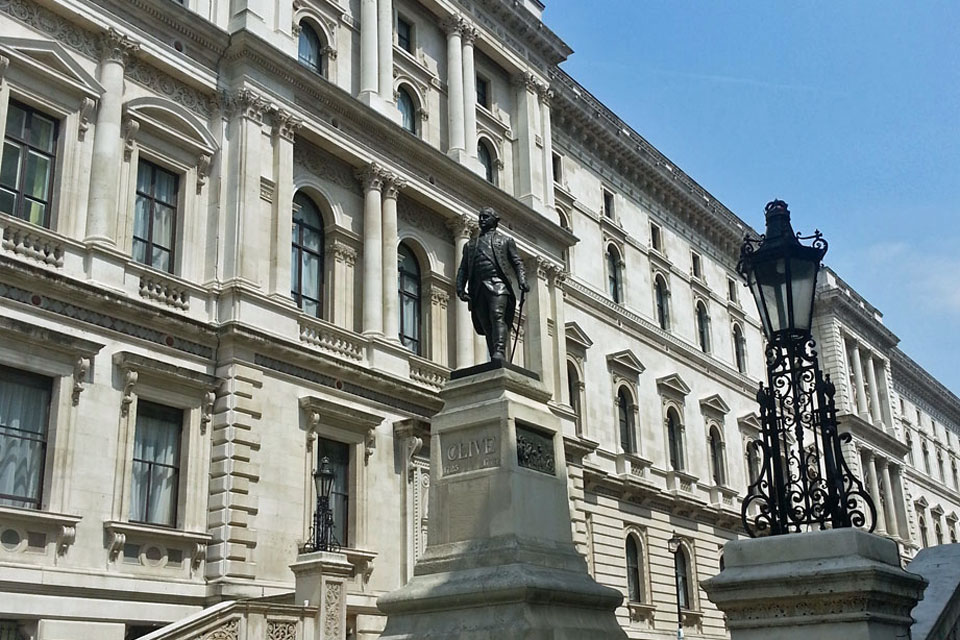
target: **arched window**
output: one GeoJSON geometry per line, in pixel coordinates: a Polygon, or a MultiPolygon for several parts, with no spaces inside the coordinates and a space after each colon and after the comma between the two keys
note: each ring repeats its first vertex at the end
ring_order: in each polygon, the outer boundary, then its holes
{"type": "Polygon", "coordinates": [[[325,71],[324,66],[324,51],[325,46],[323,41],[315,29],[306,22],[300,22],[300,30],[298,52],[298,59],[300,64],[320,75],[324,75],[325,71]]]}
{"type": "Polygon", "coordinates": [[[399,273],[400,323],[400,340],[405,348],[418,355],[422,355],[421,326],[421,286],[420,267],[413,253],[407,245],[401,243],[398,248],[399,273]]]}
{"type": "Polygon", "coordinates": [[[710,428],[710,452],[714,485],[719,486],[725,486],[726,482],[725,473],[725,464],[724,445],[719,428],[715,425],[710,428]]]}
{"type": "Polygon", "coordinates": [[[958,475],[958,469],[956,459],[952,463],[952,473],[954,488],[956,489],[960,489],[960,475],[958,475]]]}
{"type": "Polygon", "coordinates": [[[922,515],[918,519],[919,530],[920,536],[920,543],[922,547],[928,547],[927,530],[925,519],[922,515]]]}
{"type": "Polygon", "coordinates": [[[692,608],[691,593],[691,577],[689,569],[689,560],[685,547],[681,546],[675,556],[676,579],[679,604],[680,608],[688,610],[692,608]]]}
{"type": "Polygon", "coordinates": [[[399,87],[397,94],[397,104],[401,117],[401,124],[404,129],[415,135],[417,134],[417,124],[416,117],[417,113],[416,104],[408,89],[404,87],[399,87]]]}
{"type": "Polygon", "coordinates": [[[759,444],[758,446],[754,440],[747,444],[746,455],[748,477],[748,481],[751,486],[760,476],[760,459],[759,444]]]}
{"type": "Polygon", "coordinates": [[[936,454],[937,458],[938,469],[941,482],[945,482],[946,478],[945,469],[942,455],[939,449],[936,454]]]}
{"type": "Polygon", "coordinates": [[[669,330],[668,290],[665,282],[662,276],[656,275],[654,286],[656,315],[659,326],[664,330],[669,330]]]}
{"type": "Polygon", "coordinates": [[[907,449],[907,458],[910,465],[913,466],[915,465],[914,453],[913,448],[912,438],[908,429],[905,429],[905,442],[907,449]]]}
{"type": "Polygon", "coordinates": [[[678,471],[683,470],[684,466],[682,443],[682,437],[680,420],[676,411],[672,407],[667,413],[668,444],[669,454],[669,460],[671,468],[678,471]]]}
{"type": "Polygon", "coordinates": [[[725,558],[723,552],[721,551],[719,558],[719,570],[722,572],[725,568],[725,558]]]}
{"type": "Polygon", "coordinates": [[[486,180],[492,184],[496,184],[496,179],[494,155],[486,141],[480,140],[477,145],[477,155],[480,163],[484,170],[484,176],[486,180]]]}
{"type": "Polygon", "coordinates": [[[696,317],[698,337],[699,346],[704,353],[708,353],[710,350],[709,327],[709,318],[705,304],[700,300],[696,306],[696,317]]]}
{"type": "Polygon", "coordinates": [[[741,327],[737,324],[735,324],[733,330],[734,353],[737,370],[741,373],[746,373],[746,367],[745,340],[741,327]]]}
{"type": "Polygon", "coordinates": [[[619,253],[613,245],[610,245],[607,250],[608,291],[613,301],[617,303],[621,303],[622,281],[621,262],[619,253]]]}
{"type": "Polygon", "coordinates": [[[322,312],[321,301],[323,278],[323,262],[324,233],[322,219],[319,210],[314,202],[302,192],[295,194],[292,221],[291,289],[293,299],[304,312],[315,317],[320,317],[322,312]]]}
{"type": "Polygon", "coordinates": [[[955,528],[955,524],[954,524],[950,526],[950,530],[949,535],[951,544],[952,543],[956,543],[957,541],[957,537],[955,528]]]}
{"type": "Polygon", "coordinates": [[[582,435],[582,416],[581,403],[580,382],[577,369],[573,362],[567,361],[568,388],[568,395],[570,405],[575,415],[575,424],[576,432],[578,436],[582,435]]]}
{"type": "Polygon", "coordinates": [[[925,440],[922,443],[922,452],[925,471],[928,475],[932,475],[929,454],[928,446],[925,440]]]}
{"type": "Polygon", "coordinates": [[[638,543],[635,535],[631,534],[627,536],[625,552],[626,550],[626,556],[628,591],[629,602],[644,602],[644,580],[642,568],[643,562],[641,547],[638,543]]]}
{"type": "Polygon", "coordinates": [[[618,392],[617,399],[617,405],[619,432],[622,451],[626,453],[635,453],[635,441],[632,416],[631,415],[631,404],[628,397],[627,391],[621,387],[618,392]]]}
{"type": "Polygon", "coordinates": [[[938,520],[935,524],[935,537],[937,545],[942,545],[944,542],[943,533],[941,525],[938,520]]]}

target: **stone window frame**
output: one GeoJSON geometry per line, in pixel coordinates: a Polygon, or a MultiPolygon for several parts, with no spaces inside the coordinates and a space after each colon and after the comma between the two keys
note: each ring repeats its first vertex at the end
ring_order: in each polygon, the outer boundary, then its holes
{"type": "Polygon", "coordinates": [[[84,145],[92,145],[92,138],[86,139],[91,117],[104,91],[102,85],[88,72],[81,67],[60,43],[51,40],[8,37],[0,37],[0,125],[5,127],[10,99],[36,109],[57,121],[59,129],[57,138],[47,228],[21,221],[29,230],[45,229],[51,232],[70,236],[83,235],[82,221],[67,213],[68,209],[60,207],[63,190],[81,182],[80,168],[84,145]],[[55,59],[61,64],[59,68],[44,64],[36,57],[26,52],[38,52],[55,59]]]}
{"type": "Polygon", "coordinates": [[[205,246],[206,200],[205,188],[212,163],[219,150],[219,144],[205,123],[184,107],[166,98],[147,96],[132,99],[124,103],[121,128],[123,139],[123,161],[120,168],[117,226],[117,244],[119,249],[129,256],[136,269],[142,269],[166,278],[177,278],[188,281],[200,279],[203,267],[202,250],[205,246]],[[140,158],[179,177],[173,256],[174,261],[169,272],[159,270],[149,265],[133,261],[132,252],[138,177],[140,158]]]}
{"type": "Polygon", "coordinates": [[[695,492],[698,478],[690,467],[689,439],[687,429],[687,421],[685,408],[686,398],[692,390],[678,374],[670,374],[657,379],[657,386],[660,397],[661,411],[662,435],[664,447],[663,467],[667,480],[667,487],[673,490],[684,490],[691,493],[695,492]],[[680,469],[675,469],[671,466],[670,459],[669,415],[671,411],[676,413],[678,420],[680,459],[680,469]],[[685,485],[689,486],[688,490],[685,485]]]}
{"type": "Polygon", "coordinates": [[[112,361],[120,387],[118,442],[119,451],[115,463],[114,483],[110,519],[104,522],[107,539],[109,564],[123,570],[154,572],[165,565],[166,555],[170,549],[178,548],[189,553],[190,559],[185,571],[188,577],[202,578],[202,565],[211,536],[207,532],[207,501],[211,456],[210,425],[219,381],[215,376],[129,351],[120,351],[113,354],[112,361]],[[146,401],[183,410],[180,457],[180,478],[177,500],[177,524],[173,527],[131,521],[129,515],[132,487],[132,465],[136,430],[138,402],[141,398],[146,401]],[[126,544],[141,543],[140,567],[131,567],[123,558],[126,544]],[[163,552],[163,559],[155,564],[144,559],[147,548],[158,546],[163,552]]]}
{"type": "Polygon", "coordinates": [[[292,51],[293,58],[298,59],[300,26],[302,22],[307,22],[327,45],[321,49],[322,68],[324,72],[323,77],[332,83],[337,84],[338,75],[337,54],[337,38],[339,30],[339,21],[342,10],[329,1],[313,2],[307,2],[303,0],[294,0],[291,32],[294,37],[292,51]]]}
{"type": "Polygon", "coordinates": [[[429,117],[426,105],[426,97],[424,92],[415,80],[405,74],[399,74],[394,81],[393,95],[395,104],[399,104],[399,97],[401,91],[405,92],[411,99],[414,108],[413,117],[414,131],[403,128],[401,122],[401,128],[408,133],[417,137],[423,139],[425,134],[423,123],[429,117]]]}
{"type": "Polygon", "coordinates": [[[654,266],[651,271],[651,292],[654,324],[662,330],[670,333],[673,326],[671,310],[671,305],[672,289],[670,285],[669,273],[665,270],[654,266]],[[664,320],[661,324],[657,301],[657,284],[658,278],[663,284],[663,294],[664,320]]]}
{"type": "Polygon", "coordinates": [[[605,295],[610,297],[613,302],[622,306],[626,306],[626,293],[629,289],[627,285],[627,273],[625,253],[625,248],[623,244],[611,236],[604,234],[603,245],[604,284],[603,289],[605,295]],[[612,250],[616,252],[618,270],[617,279],[618,290],[616,300],[612,296],[611,291],[609,286],[611,277],[610,268],[610,251],[612,250]]]}
{"type": "MultiPolygon", "coordinates": [[[[40,510],[0,505],[0,519],[13,525],[24,540],[28,529],[37,529],[49,534],[48,538],[55,541],[55,553],[62,556],[74,542],[77,524],[83,516],[66,513],[69,507],[68,484],[73,468],[72,452],[78,427],[78,407],[82,394],[89,382],[94,360],[105,344],[66,334],[28,322],[0,315],[0,362],[5,366],[51,378],[51,403],[47,428],[46,451],[41,489],[40,510]]],[[[49,550],[37,557],[37,562],[48,563],[49,550]]]]}
{"type": "Polygon", "coordinates": [[[746,336],[744,331],[742,322],[736,320],[732,320],[730,334],[732,343],[733,363],[738,372],[746,376],[749,370],[748,361],[746,336]],[[739,330],[739,340],[737,335],[739,330]]]}
{"type": "Polygon", "coordinates": [[[689,592],[689,598],[688,607],[682,609],[684,625],[697,625],[702,617],[698,569],[697,568],[696,539],[679,534],[681,552],[685,554],[687,565],[687,580],[689,592]]]}
{"type": "Polygon", "coordinates": [[[573,397],[568,398],[569,405],[573,411],[575,416],[575,429],[577,437],[583,437],[585,432],[584,425],[586,421],[585,400],[586,400],[584,374],[584,364],[582,359],[569,354],[564,362],[568,369],[568,388],[566,390],[569,396],[573,390],[572,388],[575,381],[576,387],[576,403],[573,397]],[[575,378],[570,377],[570,369],[574,370],[575,378]]]}
{"type": "MultiPolygon", "coordinates": [[[[294,211],[296,195],[301,192],[312,201],[319,211],[322,219],[324,244],[321,271],[322,286],[321,293],[321,313],[319,317],[311,316],[298,307],[291,296],[290,285],[292,265],[288,264],[286,273],[277,279],[285,284],[284,294],[277,295],[293,305],[300,317],[334,324],[336,305],[353,306],[353,297],[356,292],[354,281],[357,275],[354,269],[362,243],[356,238],[355,234],[342,224],[343,216],[331,192],[323,182],[310,174],[305,173],[295,177],[288,204],[280,206],[280,211],[289,211],[289,217],[283,225],[284,229],[291,228],[294,211]],[[345,282],[347,291],[338,287],[336,281],[335,264],[339,259],[350,264],[345,282]]],[[[278,241],[278,250],[289,253],[293,237],[286,235],[287,243],[281,249],[278,241]]],[[[343,327],[352,331],[354,326],[343,327]]],[[[272,254],[271,259],[276,260],[276,254],[272,254]]]]}
{"type": "Polygon", "coordinates": [[[709,301],[707,298],[699,295],[694,295],[693,302],[695,333],[697,347],[705,354],[709,355],[713,353],[712,324],[709,301]],[[701,307],[703,310],[702,327],[700,311],[701,307]],[[703,339],[701,342],[701,331],[703,335],[703,339]]]}
{"type": "Polygon", "coordinates": [[[371,534],[364,512],[359,506],[367,503],[371,488],[368,484],[367,465],[377,446],[377,429],[383,421],[383,416],[350,406],[338,400],[312,395],[300,396],[299,403],[305,426],[303,506],[301,536],[301,541],[308,540],[316,502],[316,491],[312,476],[315,465],[315,444],[318,437],[347,444],[350,448],[350,476],[347,532],[350,539],[339,542],[349,557],[369,555],[368,561],[375,555],[363,550],[371,534]]]}
{"type": "MultiPolygon", "coordinates": [[[[652,622],[657,607],[653,600],[653,589],[647,529],[646,527],[631,523],[625,526],[623,536],[624,560],[624,568],[627,572],[630,568],[626,566],[626,544],[628,539],[632,537],[637,545],[640,557],[639,576],[642,600],[636,601],[630,600],[629,593],[625,593],[624,602],[628,609],[631,622],[638,622],[644,620],[652,622]]],[[[629,576],[626,582],[629,586],[629,576]]]]}
{"type": "MultiPolygon", "coordinates": [[[[485,145],[491,156],[493,184],[495,186],[500,186],[502,179],[502,171],[504,167],[503,154],[500,143],[498,143],[497,138],[485,130],[479,130],[477,138],[478,151],[481,144],[485,145]]],[[[480,177],[487,179],[485,175],[480,177]]]]}

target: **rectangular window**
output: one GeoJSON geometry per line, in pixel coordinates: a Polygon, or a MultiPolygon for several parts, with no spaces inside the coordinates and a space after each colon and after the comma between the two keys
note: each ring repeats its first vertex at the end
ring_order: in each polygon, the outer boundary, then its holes
{"type": "Polygon", "coordinates": [[[563,178],[563,170],[562,156],[556,153],[554,153],[552,157],[553,173],[553,178],[554,182],[558,184],[562,184],[563,178]]]}
{"type": "Polygon", "coordinates": [[[727,278],[728,294],[728,300],[734,302],[738,302],[738,295],[737,282],[732,278],[727,278]]]}
{"type": "Polygon", "coordinates": [[[662,245],[661,230],[659,226],[651,222],[650,227],[650,247],[659,252],[662,252],[662,245]]]}
{"type": "Polygon", "coordinates": [[[133,260],[167,272],[173,272],[174,243],[176,226],[179,177],[150,162],[141,159],[138,164],[137,189],[133,242],[133,260]]]}
{"type": "Polygon", "coordinates": [[[702,261],[700,256],[695,253],[691,253],[692,268],[692,273],[693,277],[698,278],[702,278],[702,261]]]}
{"type": "Polygon", "coordinates": [[[134,521],[173,527],[177,525],[177,511],[179,484],[181,434],[184,415],[182,410],[140,400],[138,405],[133,460],[130,520],[134,521]]]}
{"type": "Polygon", "coordinates": [[[398,16],[397,25],[397,34],[398,46],[402,49],[410,53],[413,53],[413,27],[411,23],[402,17],[398,16]]]}
{"type": "Polygon", "coordinates": [[[348,536],[350,469],[350,448],[347,444],[318,437],[318,464],[325,457],[329,459],[330,468],[334,475],[330,498],[330,506],[334,520],[333,532],[338,542],[345,547],[349,546],[348,536]]]}
{"type": "Polygon", "coordinates": [[[490,85],[488,80],[477,75],[476,80],[476,85],[477,103],[484,108],[489,110],[491,106],[490,95],[490,85]]]}
{"type": "Polygon", "coordinates": [[[56,147],[59,124],[57,120],[27,106],[11,100],[8,107],[2,155],[0,162],[0,211],[41,226],[49,227],[51,195],[56,157],[56,147]]]}
{"type": "Polygon", "coordinates": [[[52,384],[49,378],[22,371],[0,366],[0,505],[37,509],[41,508],[42,490],[52,384]]]}
{"type": "Polygon", "coordinates": [[[603,196],[603,213],[605,217],[612,219],[614,218],[614,194],[604,188],[602,192],[603,196]]]}
{"type": "Polygon", "coordinates": [[[922,415],[920,409],[916,409],[916,423],[918,428],[922,428],[922,415]]]}

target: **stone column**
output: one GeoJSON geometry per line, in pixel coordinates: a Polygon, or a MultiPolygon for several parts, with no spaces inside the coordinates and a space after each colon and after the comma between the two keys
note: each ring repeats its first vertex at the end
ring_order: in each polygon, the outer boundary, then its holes
{"type": "Polygon", "coordinates": [[[101,62],[99,72],[99,80],[104,89],[97,112],[95,135],[93,144],[85,240],[116,244],[118,200],[118,179],[122,150],[121,124],[124,86],[124,70],[126,61],[139,50],[139,44],[111,27],[100,38],[101,62]]]}
{"type": "Polygon", "coordinates": [[[383,329],[386,340],[399,341],[399,297],[397,202],[399,192],[405,185],[405,181],[392,174],[388,174],[384,181],[383,192],[382,233],[382,281],[383,329]]]}
{"type": "Polygon", "coordinates": [[[360,97],[369,104],[370,94],[377,94],[379,90],[378,33],[378,0],[360,0],[360,34],[361,38],[360,65],[360,97]]]}
{"type": "Polygon", "coordinates": [[[865,363],[867,375],[867,381],[869,385],[870,409],[870,415],[872,423],[877,426],[882,426],[882,415],[874,363],[873,355],[868,352],[865,363]]]}
{"type": "Polygon", "coordinates": [[[540,114],[539,98],[537,97],[542,85],[533,74],[527,72],[515,77],[514,84],[517,88],[517,131],[519,155],[518,159],[516,193],[519,200],[538,211],[543,208],[543,158],[537,142],[538,134],[537,124],[540,114]]]}
{"type": "Polygon", "coordinates": [[[876,461],[872,452],[867,450],[863,450],[863,458],[867,473],[867,480],[869,492],[872,500],[877,510],[877,523],[876,530],[878,534],[885,534],[886,532],[884,509],[880,494],[876,469],[876,461]]]}
{"type": "Polygon", "coordinates": [[[463,76],[462,43],[461,35],[463,26],[463,19],[459,16],[451,16],[443,24],[447,37],[448,111],[448,134],[449,138],[448,155],[460,160],[465,151],[464,80],[463,76]]]}
{"type": "Polygon", "coordinates": [[[897,522],[897,526],[901,539],[909,541],[909,526],[908,515],[904,495],[904,489],[902,484],[900,467],[897,465],[888,465],[888,467],[892,466],[894,468],[888,470],[892,483],[892,488],[896,502],[895,507],[895,511],[897,522]]]}
{"type": "Polygon", "coordinates": [[[902,569],[897,545],[894,541],[853,528],[731,541],[724,546],[725,569],[720,574],[701,583],[709,598],[726,616],[726,626],[732,640],[807,640],[814,638],[825,640],[891,640],[910,637],[911,611],[923,594],[927,581],[902,569]]]}
{"type": "Polygon", "coordinates": [[[851,365],[853,369],[856,389],[857,401],[857,410],[861,418],[867,419],[869,414],[867,405],[865,385],[864,385],[862,364],[860,355],[859,344],[854,341],[850,348],[851,358],[851,365]]]}
{"type": "Polygon", "coordinates": [[[544,203],[547,211],[552,215],[555,210],[555,199],[553,165],[551,113],[550,103],[554,95],[552,90],[545,86],[539,91],[541,118],[541,132],[543,143],[543,167],[544,203]]]}
{"type": "Polygon", "coordinates": [[[284,110],[278,110],[273,115],[273,127],[272,132],[274,176],[276,185],[272,210],[270,270],[269,279],[269,293],[274,296],[283,300],[292,302],[290,294],[291,276],[291,261],[292,228],[291,221],[293,196],[293,158],[294,138],[303,123],[284,110]]]}
{"type": "Polygon", "coordinates": [[[884,495],[886,523],[887,533],[894,538],[899,536],[897,520],[897,511],[889,467],[889,462],[885,459],[879,460],[884,495]]]}
{"type": "Polygon", "coordinates": [[[394,103],[393,92],[393,40],[394,20],[392,4],[392,0],[377,0],[378,14],[378,37],[379,93],[384,102],[390,104],[394,103]]]}
{"type": "Polygon", "coordinates": [[[462,30],[463,97],[464,103],[465,153],[467,158],[477,159],[477,143],[478,139],[476,113],[477,103],[475,66],[474,59],[474,43],[478,35],[477,27],[464,23],[462,30]]]}
{"type": "MultiPolygon", "coordinates": [[[[474,330],[470,312],[466,303],[458,299],[454,301],[455,311],[456,368],[465,368],[475,364],[473,340],[474,330]]],[[[466,215],[460,215],[448,224],[454,236],[455,242],[455,263],[458,268],[465,246],[476,227],[476,222],[466,215]]]]}
{"type": "Polygon", "coordinates": [[[363,248],[363,293],[362,330],[365,335],[383,335],[382,303],[381,299],[383,270],[382,255],[382,228],[381,224],[382,210],[381,190],[384,182],[385,172],[378,164],[373,163],[361,171],[358,176],[362,182],[364,191],[363,248]]]}

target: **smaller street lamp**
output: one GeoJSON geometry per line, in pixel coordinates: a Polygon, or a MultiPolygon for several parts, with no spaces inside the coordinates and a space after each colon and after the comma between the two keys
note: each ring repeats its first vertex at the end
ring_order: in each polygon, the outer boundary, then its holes
{"type": "Polygon", "coordinates": [[[313,474],[317,497],[311,540],[304,545],[304,550],[315,551],[331,551],[336,552],[340,550],[340,545],[333,531],[334,523],[333,513],[330,507],[330,497],[335,477],[331,467],[329,458],[325,456],[321,460],[313,474]]]}
{"type": "Polygon", "coordinates": [[[673,535],[668,541],[668,549],[673,554],[674,560],[675,585],[676,589],[677,611],[678,620],[677,627],[677,640],[683,640],[683,626],[682,613],[681,590],[681,575],[679,563],[679,553],[681,553],[682,544],[682,540],[674,531],[673,535]]]}

